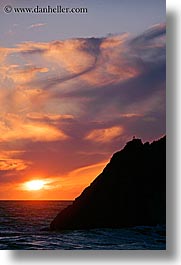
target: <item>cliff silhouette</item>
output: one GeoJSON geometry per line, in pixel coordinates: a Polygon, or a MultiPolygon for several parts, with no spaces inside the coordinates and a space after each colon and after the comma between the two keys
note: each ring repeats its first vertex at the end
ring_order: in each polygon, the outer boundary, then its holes
{"type": "Polygon", "coordinates": [[[101,174],[83,191],[81,195],[74,200],[73,204],[69,206],[57,215],[50,225],[50,230],[77,229],[102,228],[115,228],[142,225],[150,225],[165,224],[166,220],[166,136],[151,143],[142,143],[141,139],[134,139],[128,142],[122,150],[114,154],[109,162],[106,166],[101,174]]]}

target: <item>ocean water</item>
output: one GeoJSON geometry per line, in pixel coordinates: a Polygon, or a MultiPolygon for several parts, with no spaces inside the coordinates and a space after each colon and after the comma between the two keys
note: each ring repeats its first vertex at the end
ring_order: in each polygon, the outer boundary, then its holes
{"type": "Polygon", "coordinates": [[[130,228],[118,229],[97,229],[65,231],[58,232],[44,231],[44,228],[48,227],[51,221],[60,210],[72,203],[69,201],[0,201],[0,249],[11,250],[55,250],[59,249],[66,250],[140,250],[164,250],[166,247],[165,227],[159,225],[154,227],[150,226],[139,226],[130,228]]]}

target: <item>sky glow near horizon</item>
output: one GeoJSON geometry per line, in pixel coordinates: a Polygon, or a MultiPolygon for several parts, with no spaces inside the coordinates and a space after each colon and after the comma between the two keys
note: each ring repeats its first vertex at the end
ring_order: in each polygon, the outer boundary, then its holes
{"type": "MultiPolygon", "coordinates": [[[[165,66],[166,62],[165,49],[165,1],[139,1],[115,1],[114,5],[110,5],[110,1],[60,1],[63,6],[84,6],[88,8],[88,14],[64,15],[54,15],[6,14],[2,11],[5,1],[1,3],[1,18],[3,26],[0,30],[2,38],[0,42],[0,102],[0,199],[73,199],[100,173],[114,152],[121,149],[134,135],[146,141],[151,141],[160,137],[165,134],[165,66]],[[38,180],[47,182],[44,188],[26,191],[22,187],[23,183],[36,179],[36,175],[38,180]]],[[[8,4],[21,7],[28,6],[28,1],[16,1],[10,0],[8,4]]],[[[41,5],[46,6],[47,1],[31,1],[31,6],[41,5]]],[[[51,1],[52,6],[56,5],[59,1],[51,1]]]]}

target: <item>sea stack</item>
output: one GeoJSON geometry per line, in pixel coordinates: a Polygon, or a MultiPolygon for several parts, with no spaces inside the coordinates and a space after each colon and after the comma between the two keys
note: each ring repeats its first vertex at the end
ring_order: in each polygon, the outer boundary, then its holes
{"type": "Polygon", "coordinates": [[[101,174],[84,190],[80,196],[76,198],[74,202],[57,215],[50,225],[50,230],[78,229],[101,228],[116,228],[141,225],[150,225],[165,224],[166,220],[166,135],[164,137],[151,143],[142,143],[141,139],[134,139],[128,142],[122,150],[114,154],[110,161],[106,166],[101,174]]]}

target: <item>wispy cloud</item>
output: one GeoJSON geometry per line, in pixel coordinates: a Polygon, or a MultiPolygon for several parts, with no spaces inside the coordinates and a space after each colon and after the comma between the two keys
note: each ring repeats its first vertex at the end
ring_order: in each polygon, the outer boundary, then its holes
{"type": "Polygon", "coordinates": [[[46,23],[35,23],[37,24],[33,24],[28,27],[28,29],[33,29],[42,27],[46,26],[46,23]]]}
{"type": "Polygon", "coordinates": [[[123,132],[123,128],[116,126],[114,127],[102,129],[97,129],[90,132],[86,137],[87,140],[91,140],[97,142],[101,142],[103,143],[111,141],[115,138],[119,136],[120,138],[120,136],[123,132]]]}
{"type": "MultiPolygon", "coordinates": [[[[47,141],[64,140],[68,138],[68,136],[59,129],[59,130],[55,127],[54,126],[44,122],[40,121],[33,121],[25,117],[21,117],[20,115],[12,114],[8,114],[2,117],[1,115],[0,124],[0,130],[1,134],[0,138],[0,142],[11,142],[21,140],[21,141],[25,140],[38,141],[42,141],[46,142],[47,141]]],[[[50,116],[49,119],[51,119],[50,116]]]]}

